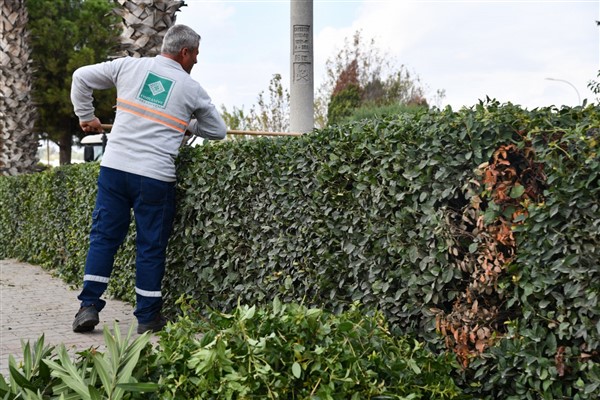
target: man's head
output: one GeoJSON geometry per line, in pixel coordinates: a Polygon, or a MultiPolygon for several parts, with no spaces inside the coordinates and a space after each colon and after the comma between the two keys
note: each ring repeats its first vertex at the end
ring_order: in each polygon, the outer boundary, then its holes
{"type": "Polygon", "coordinates": [[[181,64],[183,68],[186,72],[190,73],[193,66],[197,61],[198,50],[201,37],[191,28],[185,25],[178,24],[180,25],[174,25],[168,30],[163,39],[161,50],[161,54],[174,60],[181,64]]]}

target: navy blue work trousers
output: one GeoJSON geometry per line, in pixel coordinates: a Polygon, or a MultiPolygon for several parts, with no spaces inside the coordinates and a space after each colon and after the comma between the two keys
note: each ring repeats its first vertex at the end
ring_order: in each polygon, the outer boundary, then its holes
{"type": "Polygon", "coordinates": [[[94,305],[100,312],[106,303],[101,297],[108,285],[113,268],[115,254],[127,235],[132,208],[136,225],[136,309],[134,313],[140,323],[150,323],[160,311],[162,304],[161,284],[165,269],[166,248],[172,228],[175,211],[175,183],[162,181],[101,166],[98,182],[98,191],[90,235],[90,244],[86,261],[83,288],[78,298],[82,307],[94,305]]]}

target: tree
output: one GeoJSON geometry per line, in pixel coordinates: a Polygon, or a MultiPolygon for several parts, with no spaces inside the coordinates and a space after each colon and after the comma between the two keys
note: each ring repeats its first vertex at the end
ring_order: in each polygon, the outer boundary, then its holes
{"type": "Polygon", "coordinates": [[[160,53],[163,38],[166,32],[176,21],[175,13],[182,7],[187,5],[181,0],[154,0],[150,1],[138,0],[115,0],[121,7],[114,8],[113,12],[122,18],[124,29],[121,36],[120,55],[126,55],[136,57],[154,56],[160,53]]]}
{"type": "Polygon", "coordinates": [[[222,114],[227,126],[231,129],[237,129],[254,131],[287,132],[289,129],[289,108],[290,98],[289,91],[284,88],[281,82],[282,78],[280,74],[274,74],[269,84],[269,99],[265,99],[264,91],[258,95],[258,104],[251,107],[250,111],[246,114],[243,109],[239,109],[234,106],[232,112],[228,111],[225,106],[222,106],[222,114]]]}
{"type": "Polygon", "coordinates": [[[358,78],[358,61],[355,59],[350,62],[340,74],[338,78],[335,86],[331,95],[331,100],[328,106],[327,120],[331,123],[337,122],[351,114],[352,110],[356,109],[361,103],[362,92],[358,78]]]}
{"type": "MultiPolygon", "coordinates": [[[[326,67],[327,78],[319,90],[317,105],[322,108],[316,110],[316,120],[319,126],[323,126],[328,123],[336,123],[360,107],[383,106],[394,104],[419,105],[428,106],[424,91],[418,76],[413,76],[403,64],[399,66],[387,55],[381,54],[373,38],[366,43],[358,30],[352,38],[352,43],[346,37],[343,49],[339,51],[335,57],[327,60],[326,67]]],[[[443,96],[443,91],[437,94],[443,96]]]]}
{"type": "MultiPolygon", "coordinates": [[[[72,142],[73,135],[82,135],[77,118],[74,114],[70,98],[70,89],[72,74],[78,67],[107,60],[108,56],[118,43],[119,29],[117,16],[110,13],[113,7],[111,0],[28,0],[27,4],[30,17],[29,26],[32,36],[33,61],[35,69],[34,76],[34,98],[39,107],[38,129],[47,137],[58,144],[60,148],[60,164],[70,163],[72,142]]],[[[115,91],[100,91],[95,94],[96,113],[103,121],[111,122],[114,117],[113,107],[115,100],[115,91]]]]}
{"type": "Polygon", "coordinates": [[[31,97],[32,87],[31,75],[32,67],[30,62],[31,52],[27,27],[28,14],[23,0],[3,0],[0,6],[0,33],[2,40],[0,40],[0,174],[9,175],[33,171],[37,161],[37,137],[34,131],[36,116],[36,108],[31,97]]]}
{"type": "MultiPolygon", "coordinates": [[[[359,30],[352,38],[352,44],[347,38],[344,42],[344,48],[338,52],[336,56],[327,60],[327,78],[318,90],[314,106],[316,127],[324,127],[328,122],[335,123],[348,116],[360,107],[385,106],[399,104],[427,106],[427,101],[418,76],[413,76],[404,65],[397,66],[389,56],[382,55],[372,39],[365,45],[359,30]]],[[[221,106],[223,116],[230,129],[238,129],[272,131],[287,131],[289,127],[289,92],[281,85],[281,75],[275,74],[269,85],[270,101],[265,101],[263,91],[258,95],[258,107],[253,105],[248,113],[234,106],[230,113],[225,106],[221,106]]],[[[437,90],[438,101],[444,97],[444,90],[437,90]]]]}

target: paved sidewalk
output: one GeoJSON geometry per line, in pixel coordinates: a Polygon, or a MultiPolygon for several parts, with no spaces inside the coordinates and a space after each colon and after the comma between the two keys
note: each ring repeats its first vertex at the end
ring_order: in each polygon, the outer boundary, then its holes
{"type": "Polygon", "coordinates": [[[12,260],[0,260],[0,374],[8,378],[8,358],[11,353],[17,361],[22,360],[22,351],[21,340],[29,341],[32,346],[44,333],[46,345],[66,344],[67,349],[76,351],[94,347],[104,350],[103,325],[114,326],[114,320],[118,322],[122,334],[126,334],[131,325],[136,323],[132,305],[116,300],[106,299],[107,305],[100,314],[100,323],[92,333],[73,333],[72,328],[73,318],[79,307],[77,297],[79,290],[70,289],[65,283],[40,267],[12,260]]]}

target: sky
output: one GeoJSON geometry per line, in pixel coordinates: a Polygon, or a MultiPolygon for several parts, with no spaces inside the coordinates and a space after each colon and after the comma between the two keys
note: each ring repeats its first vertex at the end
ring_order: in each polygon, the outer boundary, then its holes
{"type": "MultiPolygon", "coordinates": [[[[600,0],[518,0],[471,0],[313,0],[314,75],[315,91],[325,81],[325,63],[344,48],[344,41],[359,31],[364,40],[373,40],[378,51],[396,65],[402,66],[420,81],[430,103],[441,108],[450,105],[453,109],[472,106],[489,96],[503,103],[511,102],[528,109],[549,106],[575,106],[587,99],[594,102],[595,96],[587,86],[589,81],[597,78],[600,67],[600,27],[596,23],[600,18],[600,0]],[[446,95],[441,99],[435,95],[441,89],[446,95]]],[[[274,74],[281,74],[284,87],[290,89],[290,0],[185,0],[187,5],[177,13],[177,23],[189,25],[202,36],[198,61],[191,74],[208,92],[217,107],[225,106],[230,112],[235,107],[247,110],[256,103],[260,92],[268,93],[269,82],[274,74]]]]}

